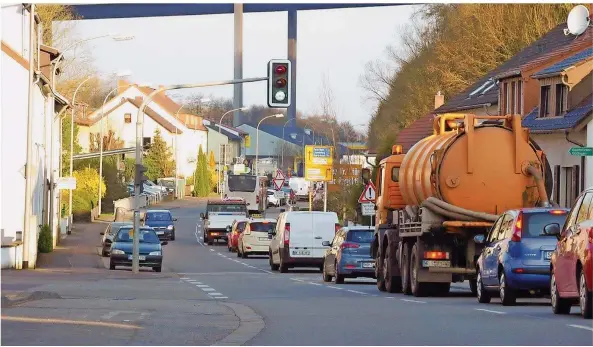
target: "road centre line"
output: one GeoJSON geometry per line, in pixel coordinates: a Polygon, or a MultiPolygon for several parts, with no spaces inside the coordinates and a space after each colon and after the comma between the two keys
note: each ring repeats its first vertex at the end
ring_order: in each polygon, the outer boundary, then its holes
{"type": "Polygon", "coordinates": [[[318,283],[312,282],[307,282],[310,284],[318,286],[323,286],[323,285],[318,283]]]}
{"type": "Polygon", "coordinates": [[[327,285],[326,287],[340,290],[342,290],[344,289],[340,287],[327,285]]]}
{"type": "Polygon", "coordinates": [[[215,292],[216,290],[212,288],[208,287],[200,287],[200,289],[206,292],[215,292]]]}
{"type": "Polygon", "coordinates": [[[423,301],[415,300],[407,299],[399,299],[402,301],[416,303],[423,303],[423,304],[427,302],[423,301]]]}
{"type": "Polygon", "coordinates": [[[364,295],[367,295],[367,293],[354,290],[349,289],[346,291],[350,292],[364,295]]]}
{"type": "Polygon", "coordinates": [[[223,295],[222,293],[214,292],[210,292],[212,293],[207,293],[208,295],[215,296],[223,296],[223,295]]]}
{"type": "Polygon", "coordinates": [[[580,325],[571,324],[567,324],[567,326],[576,328],[583,329],[591,331],[593,331],[593,327],[589,327],[580,325]]]}
{"type": "Polygon", "coordinates": [[[498,314],[506,314],[506,312],[491,310],[485,309],[481,309],[475,308],[477,309],[473,309],[475,310],[487,312],[498,314]]]}

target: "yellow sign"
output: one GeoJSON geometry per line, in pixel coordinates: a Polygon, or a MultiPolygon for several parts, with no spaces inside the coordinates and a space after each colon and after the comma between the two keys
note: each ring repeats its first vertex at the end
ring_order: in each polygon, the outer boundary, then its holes
{"type": "Polygon", "coordinates": [[[334,150],[333,146],[321,146],[307,145],[305,148],[305,179],[311,181],[333,181],[333,156],[334,150]]]}
{"type": "Polygon", "coordinates": [[[250,148],[250,135],[246,135],[245,138],[245,146],[246,148],[250,148]]]}

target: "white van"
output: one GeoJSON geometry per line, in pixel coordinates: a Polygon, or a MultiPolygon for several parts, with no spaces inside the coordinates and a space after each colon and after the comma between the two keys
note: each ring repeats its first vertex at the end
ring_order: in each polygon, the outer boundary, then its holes
{"type": "Polygon", "coordinates": [[[289,185],[291,189],[295,192],[296,199],[299,200],[308,200],[310,187],[311,187],[311,182],[306,180],[302,177],[291,177],[289,180],[289,185]]]}
{"type": "Polygon", "coordinates": [[[289,211],[280,214],[276,228],[272,233],[272,240],[270,244],[269,259],[270,266],[273,271],[278,270],[285,273],[289,268],[298,267],[319,267],[320,271],[322,270],[325,252],[328,247],[322,245],[324,241],[332,241],[336,233],[340,228],[336,212],[302,211],[289,211]]]}

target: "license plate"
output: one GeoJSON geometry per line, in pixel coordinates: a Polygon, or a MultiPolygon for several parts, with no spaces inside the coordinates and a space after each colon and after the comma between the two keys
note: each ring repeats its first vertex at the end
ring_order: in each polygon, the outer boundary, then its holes
{"type": "Polygon", "coordinates": [[[164,231],[157,231],[156,234],[159,235],[163,235],[164,233],[164,231]]]}
{"type": "MultiPolygon", "coordinates": [[[[146,260],[146,257],[141,255],[139,256],[139,260],[146,260]]],[[[132,260],[133,258],[132,254],[131,256],[130,254],[128,257],[129,260],[132,260]]]]}
{"type": "Polygon", "coordinates": [[[443,261],[427,260],[423,260],[422,263],[423,267],[439,267],[443,268],[450,267],[450,261],[443,261]]]}
{"type": "Polygon", "coordinates": [[[363,263],[362,266],[364,268],[373,268],[375,267],[375,263],[373,262],[366,262],[368,263],[363,263]]]}
{"type": "Polygon", "coordinates": [[[310,251],[308,250],[293,250],[292,253],[292,255],[303,255],[308,256],[310,255],[310,251]]]}
{"type": "Polygon", "coordinates": [[[544,258],[547,260],[551,259],[553,252],[554,251],[545,251],[544,254],[544,258]]]}

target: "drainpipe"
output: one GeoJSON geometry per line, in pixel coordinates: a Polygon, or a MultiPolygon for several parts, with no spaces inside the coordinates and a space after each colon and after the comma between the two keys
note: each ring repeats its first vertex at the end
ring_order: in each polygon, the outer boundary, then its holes
{"type": "Polygon", "coordinates": [[[29,264],[31,255],[29,251],[33,246],[36,247],[33,236],[32,228],[31,224],[32,204],[32,165],[33,157],[32,153],[33,121],[34,116],[33,107],[33,87],[37,82],[34,81],[34,65],[35,11],[35,4],[29,4],[29,18],[30,22],[29,33],[29,72],[28,95],[28,105],[27,128],[26,146],[25,187],[25,205],[24,218],[23,243],[23,258],[22,269],[28,269],[33,264],[29,264]]]}
{"type": "MultiPolygon", "coordinates": [[[[585,156],[581,156],[580,165],[581,165],[580,182],[580,187],[579,191],[581,192],[584,190],[585,184],[585,160],[586,162],[585,156]]],[[[570,132],[567,129],[565,132],[565,138],[568,142],[576,145],[580,147],[585,147],[585,145],[572,140],[569,137],[570,132]]]]}

